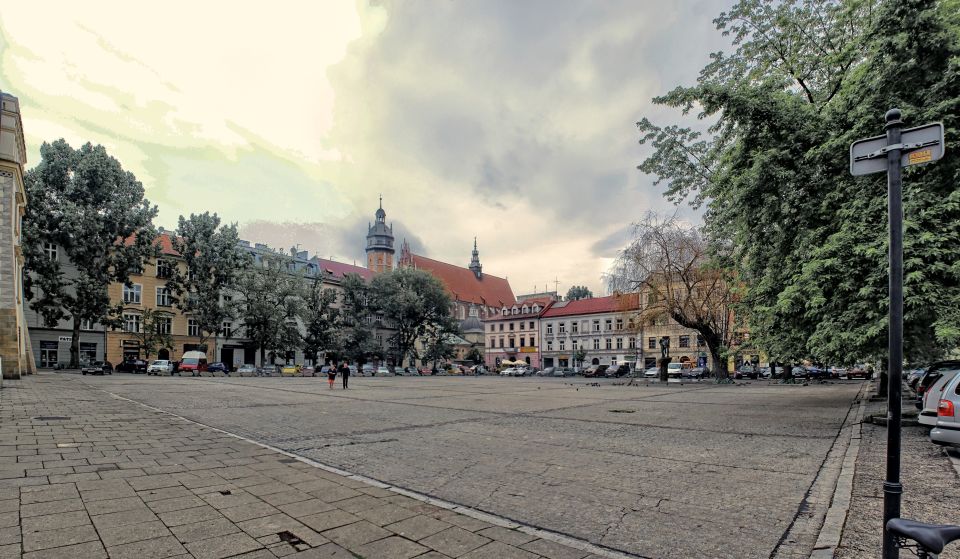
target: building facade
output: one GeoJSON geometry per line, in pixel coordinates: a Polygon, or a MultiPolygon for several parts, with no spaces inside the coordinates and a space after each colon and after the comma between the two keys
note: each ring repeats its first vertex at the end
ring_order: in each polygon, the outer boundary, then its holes
{"type": "Polygon", "coordinates": [[[499,314],[487,318],[483,321],[485,332],[485,364],[490,368],[497,368],[504,362],[524,362],[531,367],[540,368],[548,365],[543,362],[541,338],[541,318],[554,303],[550,301],[532,300],[501,308],[499,314]]]}
{"type": "Polygon", "coordinates": [[[201,335],[196,324],[173,304],[173,293],[165,286],[175,267],[186,273],[186,264],[172,246],[172,233],[161,229],[156,241],[161,256],[151,262],[145,262],[141,271],[130,275],[130,286],[116,281],[107,288],[111,303],[123,305],[122,326],[118,329],[111,329],[106,332],[106,359],[114,364],[133,359],[164,359],[180,361],[184,352],[200,349],[201,335]],[[170,335],[171,345],[148,351],[143,347],[139,338],[144,329],[143,316],[146,308],[160,314],[156,327],[170,335]]]}
{"type": "Polygon", "coordinates": [[[14,379],[33,372],[35,367],[29,334],[24,313],[24,302],[22,282],[24,261],[21,245],[22,232],[21,225],[26,206],[26,196],[23,180],[26,152],[18,98],[0,91],[0,366],[3,378],[14,379]]]}

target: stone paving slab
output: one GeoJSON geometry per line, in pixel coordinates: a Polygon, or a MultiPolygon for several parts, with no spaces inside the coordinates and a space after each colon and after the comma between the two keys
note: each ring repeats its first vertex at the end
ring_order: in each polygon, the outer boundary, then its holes
{"type": "Polygon", "coordinates": [[[175,557],[205,559],[244,558],[426,559],[468,557],[580,559],[589,553],[499,526],[319,468],[271,449],[120,399],[65,376],[41,373],[18,381],[7,381],[0,394],[0,557],[145,559],[175,557]]]}

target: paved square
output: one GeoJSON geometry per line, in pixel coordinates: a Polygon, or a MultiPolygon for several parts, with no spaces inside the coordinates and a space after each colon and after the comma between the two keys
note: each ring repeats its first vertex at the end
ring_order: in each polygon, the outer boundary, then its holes
{"type": "MultiPolygon", "coordinates": [[[[350,390],[330,390],[320,378],[149,378],[119,375],[81,380],[88,385],[374,479],[617,550],[648,557],[738,556],[768,557],[775,553],[834,443],[860,388],[860,382],[786,387],[762,382],[734,386],[709,384],[617,386],[605,381],[594,387],[584,380],[438,377],[354,378],[350,390]]],[[[275,493],[285,501],[293,490],[311,493],[293,502],[337,500],[350,514],[369,519],[368,534],[397,512],[367,501],[361,493],[327,496],[322,482],[298,488],[294,483],[290,490],[275,493]]],[[[527,548],[524,534],[496,529],[475,533],[493,542],[472,551],[477,557],[494,552],[500,544],[527,548]]],[[[417,525],[414,541],[440,534],[449,527],[439,522],[436,526],[417,525]]],[[[333,514],[318,513],[307,525],[318,531],[330,530],[333,514]]],[[[468,547],[481,540],[473,537],[444,545],[468,547]]],[[[189,465],[191,454],[182,450],[176,462],[189,465]]],[[[217,510],[227,508],[201,493],[217,510]]],[[[415,526],[415,517],[394,520],[415,526]]]]}

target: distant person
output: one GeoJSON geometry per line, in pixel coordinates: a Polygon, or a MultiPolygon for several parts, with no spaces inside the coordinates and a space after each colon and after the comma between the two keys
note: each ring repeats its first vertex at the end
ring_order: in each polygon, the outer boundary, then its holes
{"type": "Polygon", "coordinates": [[[350,374],[350,370],[347,362],[345,360],[339,368],[339,372],[342,378],[343,385],[343,389],[348,389],[348,382],[350,374]]]}
{"type": "Polygon", "coordinates": [[[335,380],[337,373],[337,368],[335,364],[331,364],[328,368],[327,374],[328,376],[329,389],[332,390],[335,380]]]}

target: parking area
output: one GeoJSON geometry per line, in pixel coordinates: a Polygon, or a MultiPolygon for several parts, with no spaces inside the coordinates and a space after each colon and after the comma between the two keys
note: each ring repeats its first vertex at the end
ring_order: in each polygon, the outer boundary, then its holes
{"type": "Polygon", "coordinates": [[[735,385],[638,383],[631,385],[575,379],[464,377],[427,377],[351,378],[350,390],[332,389],[321,378],[189,378],[118,375],[82,379],[91,386],[338,467],[395,485],[643,557],[771,557],[779,549],[840,430],[862,385],[858,382],[784,386],[762,381],[735,385]]]}

